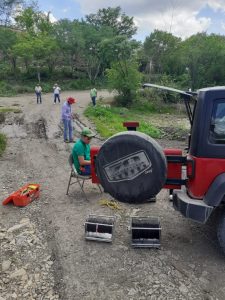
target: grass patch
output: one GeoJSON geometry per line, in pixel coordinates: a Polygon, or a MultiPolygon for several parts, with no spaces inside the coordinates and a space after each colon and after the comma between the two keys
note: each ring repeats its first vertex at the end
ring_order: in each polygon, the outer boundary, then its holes
{"type": "Polygon", "coordinates": [[[0,157],[2,155],[6,147],[7,139],[6,141],[6,136],[0,133],[0,157]]]}
{"type": "Polygon", "coordinates": [[[11,112],[18,113],[22,112],[20,109],[16,108],[4,107],[0,107],[0,113],[4,113],[11,112]]]}
{"type": "Polygon", "coordinates": [[[146,121],[142,119],[140,121],[140,113],[136,113],[136,112],[128,109],[117,107],[105,107],[100,105],[94,106],[96,107],[90,106],[85,110],[85,116],[91,119],[95,124],[97,130],[102,137],[107,138],[117,133],[122,131],[126,131],[122,124],[125,121],[139,121],[140,123],[139,131],[144,133],[154,138],[160,138],[162,132],[158,128],[152,125],[146,121]]]}

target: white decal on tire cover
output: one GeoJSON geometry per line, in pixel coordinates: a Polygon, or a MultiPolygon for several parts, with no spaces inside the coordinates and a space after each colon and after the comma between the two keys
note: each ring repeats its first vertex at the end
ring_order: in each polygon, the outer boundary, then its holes
{"type": "Polygon", "coordinates": [[[119,182],[123,181],[132,180],[141,174],[145,172],[145,173],[149,173],[153,170],[151,170],[152,164],[150,160],[145,151],[141,150],[141,151],[136,152],[123,157],[111,163],[104,166],[103,169],[107,178],[109,182],[119,182]]]}

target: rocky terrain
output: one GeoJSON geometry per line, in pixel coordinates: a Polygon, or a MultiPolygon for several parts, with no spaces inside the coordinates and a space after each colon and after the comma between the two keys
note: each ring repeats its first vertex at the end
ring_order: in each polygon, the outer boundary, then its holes
{"type": "MultiPolygon", "coordinates": [[[[68,158],[72,145],[63,143],[60,121],[60,104],[53,105],[52,95],[44,95],[42,105],[36,105],[34,95],[27,95],[11,98],[0,98],[0,106],[17,106],[22,112],[17,114],[9,113],[0,124],[0,130],[8,136],[8,145],[5,153],[0,159],[0,194],[2,200],[26,183],[38,183],[42,186],[40,198],[24,208],[19,208],[12,205],[0,206],[0,300],[9,300],[14,299],[29,300],[33,299],[90,300],[183,299],[225,299],[225,261],[216,239],[216,216],[213,216],[207,225],[200,225],[185,219],[173,209],[172,204],[168,199],[168,191],[162,190],[157,197],[157,201],[139,205],[119,204],[121,209],[113,209],[100,205],[99,200],[111,199],[109,195],[100,193],[97,187],[90,182],[86,183],[87,202],[76,185],[71,186],[69,196],[65,196],[70,172],[68,158]],[[131,216],[158,216],[162,227],[161,249],[135,249],[131,247],[131,238],[128,229],[131,216]],[[84,222],[91,213],[102,215],[113,215],[116,219],[114,238],[112,244],[84,241],[84,222]]],[[[78,114],[79,119],[75,124],[75,133],[78,138],[83,123],[92,126],[81,114],[90,100],[87,92],[77,92],[63,94],[63,99],[71,95],[78,99],[72,110],[78,114]]],[[[162,147],[185,147],[185,142],[163,139],[158,141],[162,147]]],[[[98,145],[103,142],[97,138],[92,141],[92,145],[98,145]]],[[[104,98],[106,92],[99,93],[104,98]]]]}

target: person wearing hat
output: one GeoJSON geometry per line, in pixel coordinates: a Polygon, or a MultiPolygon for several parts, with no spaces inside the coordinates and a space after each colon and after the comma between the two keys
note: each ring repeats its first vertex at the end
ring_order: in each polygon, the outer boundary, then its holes
{"type": "Polygon", "coordinates": [[[64,142],[71,143],[73,142],[73,130],[72,121],[73,117],[72,112],[71,105],[75,103],[76,101],[74,98],[70,97],[68,97],[66,101],[64,103],[62,107],[62,111],[61,116],[64,127],[64,142]],[[68,137],[68,132],[69,134],[69,140],[68,137]]]}
{"type": "Polygon", "coordinates": [[[91,165],[90,154],[90,142],[91,138],[95,136],[93,132],[87,127],[84,127],[81,133],[81,137],[74,145],[72,150],[72,154],[75,167],[79,175],[89,175],[91,174],[91,170],[90,165],[91,165]]]}

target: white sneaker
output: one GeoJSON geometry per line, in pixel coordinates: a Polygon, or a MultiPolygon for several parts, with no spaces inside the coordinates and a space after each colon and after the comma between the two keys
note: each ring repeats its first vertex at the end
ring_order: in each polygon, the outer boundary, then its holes
{"type": "Polygon", "coordinates": [[[55,101],[54,104],[56,104],[55,101]]]}

